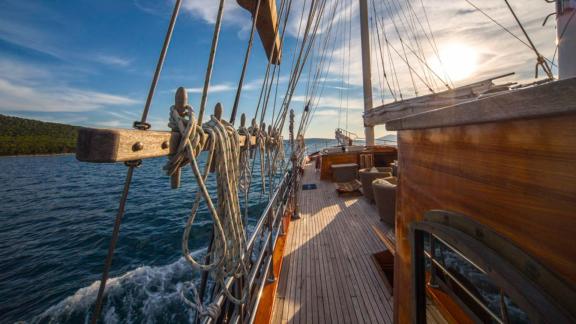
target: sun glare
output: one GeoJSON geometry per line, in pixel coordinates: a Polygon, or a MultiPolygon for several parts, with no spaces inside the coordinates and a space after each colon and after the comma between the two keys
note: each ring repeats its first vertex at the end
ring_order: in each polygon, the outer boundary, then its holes
{"type": "Polygon", "coordinates": [[[435,54],[430,60],[432,69],[441,77],[444,79],[447,73],[452,81],[459,81],[470,77],[477,69],[478,52],[473,48],[464,44],[458,43],[454,43],[450,44],[447,44],[439,48],[440,61],[435,54]]]}

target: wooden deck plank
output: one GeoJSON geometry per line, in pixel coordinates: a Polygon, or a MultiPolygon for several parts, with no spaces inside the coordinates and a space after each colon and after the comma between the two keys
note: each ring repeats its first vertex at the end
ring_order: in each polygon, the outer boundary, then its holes
{"type": "Polygon", "coordinates": [[[347,213],[348,209],[346,205],[340,210],[347,222],[338,222],[338,226],[341,226],[340,230],[349,235],[344,235],[343,239],[346,245],[349,249],[348,253],[349,253],[348,257],[350,269],[353,275],[352,279],[357,283],[357,296],[365,297],[359,300],[364,303],[363,312],[369,317],[365,319],[373,323],[376,322],[383,322],[383,318],[379,316],[378,307],[378,303],[375,302],[373,296],[372,285],[369,278],[366,273],[366,266],[363,261],[366,254],[365,250],[358,248],[358,240],[362,240],[357,235],[358,228],[360,225],[353,215],[347,213]]]}
{"type": "Polygon", "coordinates": [[[379,224],[376,209],[361,197],[343,198],[337,196],[332,183],[320,181],[311,164],[305,168],[303,183],[317,183],[317,189],[303,192],[300,203],[302,219],[292,222],[285,252],[285,260],[281,274],[279,286],[274,306],[273,323],[392,323],[392,298],[384,283],[372,258],[372,254],[387,249],[373,231],[372,226],[379,224]]]}
{"type": "MultiPolygon", "coordinates": [[[[356,236],[352,244],[356,244],[358,249],[357,252],[360,256],[355,258],[355,263],[359,263],[359,272],[363,272],[363,277],[369,284],[369,292],[373,294],[368,296],[373,298],[372,302],[372,306],[378,308],[380,304],[385,304],[388,316],[392,317],[392,311],[389,303],[390,299],[390,295],[386,288],[379,284],[382,279],[377,268],[373,266],[373,262],[371,258],[372,254],[383,250],[384,246],[378,244],[378,242],[370,242],[362,239],[364,234],[363,232],[356,231],[355,235],[362,235],[362,237],[356,236]],[[359,254],[364,252],[364,256],[359,254]]],[[[367,227],[370,229],[374,222],[363,222],[362,229],[367,227]]],[[[358,217],[359,221],[366,220],[362,217],[358,217]]]]}

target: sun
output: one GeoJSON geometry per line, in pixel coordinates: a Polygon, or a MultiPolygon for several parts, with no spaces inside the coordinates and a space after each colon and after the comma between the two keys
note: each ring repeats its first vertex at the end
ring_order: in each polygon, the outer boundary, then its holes
{"type": "Polygon", "coordinates": [[[438,56],[434,54],[429,60],[431,68],[443,79],[448,75],[453,82],[462,80],[472,76],[478,67],[478,51],[472,47],[462,43],[448,43],[450,44],[441,45],[438,52],[438,56]]]}

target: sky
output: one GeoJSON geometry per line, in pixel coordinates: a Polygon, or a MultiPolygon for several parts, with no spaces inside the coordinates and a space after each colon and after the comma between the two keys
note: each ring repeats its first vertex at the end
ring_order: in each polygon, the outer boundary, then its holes
{"type": "MultiPolygon", "coordinates": [[[[139,120],[175,0],[62,0],[44,1],[0,0],[0,114],[93,127],[113,127],[130,128],[133,121],[139,120]]],[[[403,39],[407,44],[420,45],[422,54],[430,64],[428,69],[412,57],[408,58],[436,90],[442,90],[442,83],[431,71],[458,86],[509,72],[517,73],[501,82],[529,82],[534,80],[535,54],[463,0],[418,0],[410,2],[420,22],[412,24],[413,34],[407,32],[411,27],[401,23],[406,20],[407,2],[399,0],[377,1],[375,8],[371,7],[372,74],[374,106],[393,101],[392,95],[386,88],[382,72],[375,20],[382,19],[393,47],[401,49],[398,35],[412,35],[413,39],[403,39]],[[426,32],[428,22],[438,51],[434,51],[430,37],[426,32]]],[[[362,116],[363,106],[358,0],[327,0],[336,7],[334,16],[327,16],[318,33],[327,33],[328,19],[334,17],[333,39],[329,56],[331,65],[326,64],[325,87],[307,133],[308,137],[333,138],[335,128],[339,126],[363,136],[362,116]],[[345,35],[345,28],[349,28],[349,42],[345,35]]],[[[170,108],[176,88],[183,86],[189,90],[190,104],[198,108],[207,63],[218,4],[217,0],[184,0],[183,5],[151,108],[149,120],[153,129],[166,130],[170,108]]],[[[223,103],[225,116],[229,115],[234,98],[250,29],[250,15],[233,0],[226,0],[223,26],[206,110],[211,113],[216,102],[223,103]]],[[[540,52],[552,60],[555,48],[555,21],[553,17],[543,28],[544,17],[554,11],[554,4],[533,0],[509,0],[540,52]]],[[[247,72],[239,109],[250,117],[254,114],[267,61],[262,45],[256,38],[247,72]]],[[[305,0],[293,0],[294,11],[289,21],[281,71],[279,96],[283,94],[288,80],[292,53],[296,43],[299,18],[305,0]]],[[[524,41],[522,34],[502,0],[471,0],[479,7],[524,41]]],[[[405,98],[416,95],[413,83],[420,94],[426,94],[426,86],[421,82],[412,83],[408,67],[399,55],[387,66],[389,79],[392,65],[405,98]]],[[[299,114],[305,103],[305,84],[308,79],[306,68],[290,106],[299,114]]],[[[375,128],[377,137],[388,134],[382,125],[375,128]]],[[[315,55],[310,62],[318,62],[320,53],[315,55]]]]}

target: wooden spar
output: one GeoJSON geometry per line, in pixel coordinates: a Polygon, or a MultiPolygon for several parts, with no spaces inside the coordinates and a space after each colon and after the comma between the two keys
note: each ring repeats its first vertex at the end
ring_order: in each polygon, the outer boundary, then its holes
{"type": "Polygon", "coordinates": [[[407,128],[418,129],[444,127],[471,124],[496,122],[506,120],[523,119],[572,113],[576,110],[576,103],[573,96],[576,91],[576,78],[546,83],[542,85],[520,89],[444,108],[391,121],[386,124],[386,129],[396,131],[407,128]]]}
{"type": "MultiPolygon", "coordinates": [[[[123,129],[109,129],[79,128],[78,135],[76,157],[79,161],[97,163],[108,163],[121,162],[166,156],[170,154],[174,154],[180,139],[180,134],[177,132],[163,131],[150,131],[123,129]]],[[[240,134],[240,146],[246,145],[246,137],[240,134]]],[[[251,146],[256,145],[256,138],[251,136],[250,143],[251,146]]]]}
{"type": "Polygon", "coordinates": [[[491,81],[513,75],[515,73],[510,73],[501,75],[460,87],[445,91],[391,103],[375,107],[371,111],[364,113],[364,123],[367,125],[382,125],[392,120],[441,108],[450,106],[477,99],[481,95],[494,93],[500,91],[504,91],[508,90],[512,83],[508,83],[500,85],[496,85],[491,81]]]}
{"type": "MultiPolygon", "coordinates": [[[[372,110],[373,106],[372,92],[371,71],[370,47],[368,17],[368,5],[367,0],[359,0],[360,13],[361,33],[362,57],[363,83],[364,105],[364,112],[368,113],[372,110]]],[[[374,146],[374,130],[372,125],[367,125],[365,122],[365,140],[367,146],[374,146]]]]}
{"type": "MultiPolygon", "coordinates": [[[[262,0],[257,20],[256,26],[263,46],[269,60],[274,64],[280,64],[281,58],[281,41],[276,30],[278,23],[278,17],[276,5],[276,0],[262,0]]],[[[251,0],[237,0],[237,3],[242,7],[252,13],[254,13],[257,1],[251,0]]]]}

